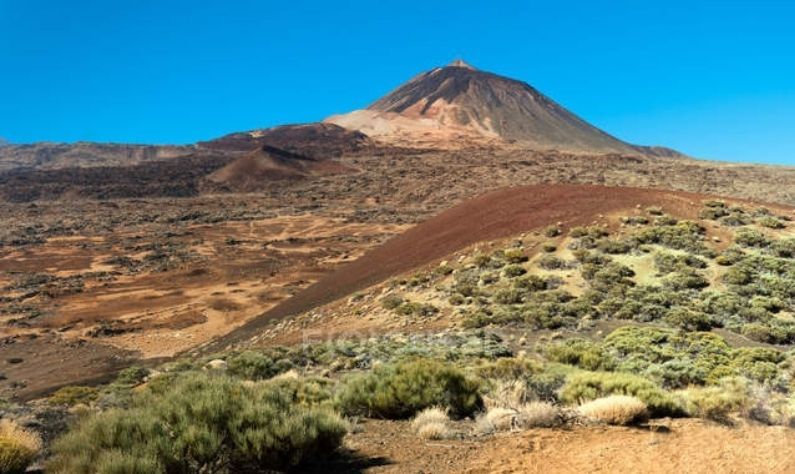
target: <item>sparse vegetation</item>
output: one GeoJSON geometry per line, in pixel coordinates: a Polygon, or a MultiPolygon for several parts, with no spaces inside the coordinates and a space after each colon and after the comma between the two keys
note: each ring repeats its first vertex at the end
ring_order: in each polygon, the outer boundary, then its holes
{"type": "Polygon", "coordinates": [[[4,419],[0,421],[0,472],[7,474],[23,474],[31,464],[42,449],[42,442],[39,436],[32,431],[22,428],[15,423],[9,420],[4,419]]]}

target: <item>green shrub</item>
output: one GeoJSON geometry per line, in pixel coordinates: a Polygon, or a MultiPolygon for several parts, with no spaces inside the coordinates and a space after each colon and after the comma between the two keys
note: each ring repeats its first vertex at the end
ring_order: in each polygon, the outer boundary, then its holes
{"type": "Polygon", "coordinates": [[[682,414],[682,409],[674,397],[646,378],[630,374],[613,372],[581,372],[571,376],[561,391],[561,399],[568,403],[578,403],[616,394],[634,396],[646,403],[652,416],[673,416],[682,414]]]}
{"type": "Polygon", "coordinates": [[[784,258],[795,258],[795,238],[787,238],[785,239],[781,239],[776,241],[771,245],[771,249],[776,256],[784,258]]]}
{"type": "Polygon", "coordinates": [[[597,248],[603,252],[610,254],[624,254],[629,252],[633,247],[629,242],[621,240],[605,239],[599,242],[597,248]]]}
{"type": "Polygon", "coordinates": [[[149,370],[145,368],[137,366],[132,366],[119,372],[114,383],[119,385],[130,386],[141,384],[149,373],[149,370]]]}
{"type": "Polygon", "coordinates": [[[404,301],[402,297],[395,295],[389,295],[382,298],[381,303],[384,308],[390,310],[394,310],[400,306],[404,301]]]}
{"type": "Polygon", "coordinates": [[[512,264],[517,264],[522,263],[528,261],[528,258],[521,249],[509,249],[504,252],[504,258],[507,263],[512,264]]]}
{"type": "Polygon", "coordinates": [[[79,404],[88,404],[97,399],[99,392],[96,388],[83,386],[67,386],[59,389],[47,398],[47,402],[52,405],[56,405],[73,406],[79,404]]]}
{"type": "Polygon", "coordinates": [[[517,265],[507,265],[503,270],[504,274],[510,278],[514,278],[526,274],[527,270],[521,266],[517,265]]]}
{"type": "Polygon", "coordinates": [[[657,252],[654,256],[654,262],[657,269],[660,274],[666,274],[686,269],[702,269],[707,268],[706,262],[699,258],[688,254],[684,255],[667,252],[657,252]]]}
{"type": "Polygon", "coordinates": [[[702,312],[680,307],[677,307],[668,312],[664,318],[665,322],[672,326],[679,328],[686,331],[707,331],[714,325],[708,315],[702,312]]]}
{"type": "Polygon", "coordinates": [[[370,372],[351,376],[343,381],[335,398],[337,406],[347,415],[355,415],[396,419],[409,418],[421,410],[434,406],[447,407],[452,415],[460,417],[467,416],[482,408],[482,401],[480,396],[478,383],[453,366],[429,359],[418,359],[395,364],[378,366],[370,372]]]}
{"type": "Polygon", "coordinates": [[[772,216],[765,216],[758,219],[757,222],[761,226],[773,229],[781,229],[785,227],[784,223],[776,217],[772,216]]]}
{"type": "Polygon", "coordinates": [[[604,351],[601,345],[595,343],[584,339],[572,338],[559,343],[547,345],[544,352],[547,358],[553,361],[576,366],[588,370],[611,370],[615,367],[616,363],[615,359],[604,351]]]}
{"type": "Polygon", "coordinates": [[[48,472],[76,474],[102,472],[112,473],[253,472],[288,469],[310,459],[333,453],[340,445],[346,430],[346,423],[330,409],[297,403],[292,392],[269,382],[249,386],[223,376],[217,377],[205,374],[192,374],[181,377],[162,393],[139,395],[130,409],[115,409],[85,418],[54,444],[48,472]]]}
{"type": "Polygon", "coordinates": [[[227,359],[227,369],[230,374],[249,380],[256,380],[267,379],[291,369],[293,365],[289,359],[274,359],[269,356],[259,352],[250,351],[246,351],[233,355],[227,359]]]}
{"type": "Polygon", "coordinates": [[[558,226],[549,226],[545,228],[544,228],[542,234],[543,232],[543,235],[549,238],[555,237],[561,235],[562,231],[561,230],[558,226]]]}
{"type": "Polygon", "coordinates": [[[682,221],[672,225],[660,225],[653,227],[645,228],[633,234],[632,239],[639,244],[658,244],[671,248],[681,250],[687,250],[698,253],[704,253],[708,250],[703,241],[705,230],[701,225],[691,221],[682,221]]]}
{"type": "Polygon", "coordinates": [[[561,269],[566,267],[566,262],[560,258],[553,255],[545,255],[539,260],[538,265],[542,268],[546,269],[551,270],[561,269]]]}
{"type": "Polygon", "coordinates": [[[684,269],[683,270],[672,273],[664,279],[663,283],[666,287],[676,291],[691,289],[697,290],[708,287],[710,284],[706,278],[694,270],[684,269]]]}
{"type": "Polygon", "coordinates": [[[682,393],[685,409],[688,415],[720,421],[726,421],[731,413],[741,412],[747,410],[752,402],[747,381],[740,378],[729,378],[721,381],[720,385],[700,388],[691,388],[682,393]]]}
{"type": "Polygon", "coordinates": [[[395,311],[400,315],[409,316],[411,315],[428,317],[437,314],[439,310],[434,305],[426,303],[412,302],[407,301],[400,305],[395,311]]]}
{"type": "Polygon", "coordinates": [[[771,242],[764,234],[754,229],[746,228],[741,228],[735,234],[735,242],[741,245],[749,247],[767,247],[771,242]]]}

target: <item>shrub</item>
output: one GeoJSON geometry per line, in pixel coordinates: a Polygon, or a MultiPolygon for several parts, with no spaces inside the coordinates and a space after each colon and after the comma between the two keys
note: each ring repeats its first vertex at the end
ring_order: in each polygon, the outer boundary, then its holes
{"type": "Polygon", "coordinates": [[[517,264],[522,263],[528,261],[528,258],[521,249],[510,249],[505,251],[504,256],[505,261],[511,264],[517,264]]]}
{"type": "Polygon", "coordinates": [[[542,268],[550,270],[565,268],[566,262],[560,258],[553,255],[545,255],[539,260],[538,265],[542,268]]]}
{"type": "Polygon", "coordinates": [[[448,425],[450,420],[446,413],[438,407],[426,409],[419,413],[412,421],[412,428],[422,439],[431,439],[435,440],[442,439],[446,439],[450,437],[452,433],[448,425]]]}
{"type": "Polygon", "coordinates": [[[613,395],[627,395],[636,397],[645,403],[653,416],[669,416],[681,414],[682,410],[674,398],[648,379],[635,375],[623,373],[601,372],[580,372],[571,377],[561,391],[561,399],[569,403],[575,403],[613,395]]]}
{"type": "Polygon", "coordinates": [[[53,446],[53,458],[49,466],[50,472],[76,474],[100,472],[244,472],[287,469],[308,459],[330,454],[340,445],[348,426],[339,416],[327,407],[305,405],[295,402],[293,392],[270,382],[247,385],[227,377],[195,373],[179,378],[162,393],[145,393],[137,398],[130,409],[115,409],[83,419],[53,446]]]}
{"type": "Polygon", "coordinates": [[[610,254],[624,254],[629,252],[633,248],[627,241],[619,240],[606,239],[599,242],[597,248],[603,252],[610,254]]]}
{"type": "Polygon", "coordinates": [[[406,316],[416,315],[417,316],[431,316],[436,314],[440,310],[431,304],[406,301],[395,310],[398,314],[406,316]]]}
{"type": "Polygon", "coordinates": [[[578,407],[578,412],[584,417],[588,419],[613,425],[629,425],[644,421],[648,418],[648,413],[646,404],[637,398],[632,396],[622,395],[613,395],[606,397],[597,399],[584,403],[578,407]]]}
{"type": "Polygon", "coordinates": [[[788,238],[782,239],[776,241],[771,245],[771,249],[776,256],[784,258],[791,258],[795,257],[795,238],[788,238]]]}
{"type": "Polygon", "coordinates": [[[416,432],[420,438],[431,440],[438,440],[451,438],[453,434],[448,425],[441,423],[431,423],[423,426],[416,432]]]}
{"type": "Polygon", "coordinates": [[[274,359],[262,353],[251,351],[246,351],[234,355],[228,358],[227,363],[227,369],[230,374],[249,380],[256,380],[267,379],[289,370],[294,367],[288,359],[274,359]]]}
{"type": "Polygon", "coordinates": [[[428,359],[417,359],[396,364],[382,365],[367,373],[354,375],[344,380],[336,396],[336,404],[346,415],[358,415],[397,419],[410,417],[420,410],[434,406],[447,407],[454,416],[468,416],[482,407],[482,400],[479,393],[479,384],[452,366],[428,359]]]}
{"type": "Polygon", "coordinates": [[[657,252],[654,257],[654,262],[657,269],[660,274],[666,274],[689,268],[698,269],[703,269],[707,267],[707,263],[697,257],[688,254],[684,255],[676,254],[668,252],[657,252]]]}
{"type": "Polygon", "coordinates": [[[682,392],[685,409],[689,415],[719,421],[726,421],[730,414],[747,410],[752,402],[749,391],[749,387],[746,381],[740,378],[723,379],[719,385],[699,388],[692,388],[682,392]]]}
{"type": "Polygon", "coordinates": [[[676,291],[691,289],[699,290],[705,288],[710,285],[709,281],[703,276],[694,270],[682,270],[668,275],[663,283],[666,287],[676,291]]]}
{"type": "Polygon", "coordinates": [[[122,370],[118,374],[114,383],[119,385],[130,386],[134,386],[142,383],[149,373],[149,370],[143,367],[133,366],[122,370]]]}
{"type": "Polygon", "coordinates": [[[481,415],[476,419],[475,428],[478,433],[485,434],[489,434],[498,431],[505,431],[510,430],[516,427],[518,422],[518,411],[508,408],[496,407],[489,410],[485,413],[481,415]]]}
{"type": "Polygon", "coordinates": [[[562,342],[548,345],[545,349],[545,355],[552,361],[577,366],[587,370],[610,370],[615,367],[616,363],[614,359],[603,350],[601,346],[590,341],[583,339],[572,338],[562,342]]]}
{"type": "Polygon", "coordinates": [[[755,229],[745,228],[741,228],[735,234],[735,242],[741,245],[749,247],[767,247],[772,242],[763,234],[755,229]]]}
{"type": "Polygon", "coordinates": [[[523,275],[527,273],[527,270],[521,266],[517,265],[507,265],[503,270],[506,276],[510,278],[514,278],[523,275]]]}
{"type": "Polygon", "coordinates": [[[96,388],[83,386],[67,386],[59,389],[51,395],[47,400],[48,404],[55,405],[73,406],[79,404],[88,404],[97,399],[99,392],[96,388]]]}
{"type": "Polygon", "coordinates": [[[42,442],[38,435],[31,431],[21,428],[15,423],[9,420],[0,420],[0,472],[10,474],[22,474],[37,456],[42,447],[42,442]]]}
{"type": "Polygon", "coordinates": [[[770,216],[765,216],[758,219],[757,222],[761,226],[773,229],[781,229],[785,227],[784,223],[776,217],[770,216]]]}
{"type": "Polygon", "coordinates": [[[543,232],[543,235],[549,238],[555,237],[561,235],[562,231],[561,230],[558,226],[549,226],[545,228],[544,228],[542,234],[543,232]]]}
{"type": "Polygon", "coordinates": [[[432,407],[423,410],[416,415],[411,424],[413,430],[416,432],[425,425],[435,423],[440,423],[445,424],[449,421],[449,417],[443,409],[438,407],[432,407]]]}
{"type": "Polygon", "coordinates": [[[403,298],[396,295],[389,295],[382,298],[381,303],[384,308],[390,310],[394,310],[400,306],[404,302],[403,298]]]}
{"type": "Polygon", "coordinates": [[[665,322],[672,326],[688,331],[708,331],[712,326],[712,322],[708,315],[702,312],[680,307],[677,307],[668,312],[664,318],[665,322]]]}
{"type": "Polygon", "coordinates": [[[554,405],[548,402],[540,401],[535,401],[518,406],[518,410],[517,420],[519,425],[523,428],[546,428],[559,426],[562,422],[558,408],[554,405]]]}

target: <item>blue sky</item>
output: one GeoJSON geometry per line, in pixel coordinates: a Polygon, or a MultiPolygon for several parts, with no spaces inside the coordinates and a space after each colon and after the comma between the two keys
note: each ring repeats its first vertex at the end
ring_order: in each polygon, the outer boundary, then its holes
{"type": "Polygon", "coordinates": [[[795,165],[795,6],[793,2],[671,1],[422,1],[327,1],[21,0],[0,0],[0,136],[14,143],[81,140],[150,143],[188,143],[230,132],[287,123],[304,122],[363,107],[419,72],[461,57],[479,68],[524,80],[592,123],[629,142],[670,146],[702,158],[795,165]]]}

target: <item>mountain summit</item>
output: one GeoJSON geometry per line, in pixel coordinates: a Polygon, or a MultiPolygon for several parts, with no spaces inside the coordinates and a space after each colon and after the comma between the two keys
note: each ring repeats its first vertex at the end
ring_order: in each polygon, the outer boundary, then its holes
{"type": "Polygon", "coordinates": [[[446,137],[454,141],[463,138],[519,142],[531,148],[586,152],[613,153],[645,153],[644,149],[626,143],[589,124],[526,83],[476,69],[460,59],[444,67],[440,67],[421,74],[375,102],[366,109],[331,117],[327,121],[384,141],[414,142],[428,142],[446,137]]]}

